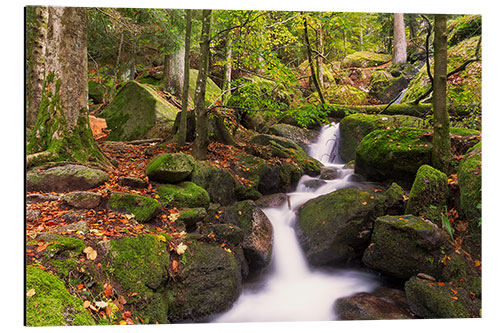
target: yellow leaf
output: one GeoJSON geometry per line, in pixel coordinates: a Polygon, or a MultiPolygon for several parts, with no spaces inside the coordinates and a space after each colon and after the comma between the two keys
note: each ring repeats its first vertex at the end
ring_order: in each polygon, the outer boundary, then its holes
{"type": "Polygon", "coordinates": [[[159,241],[164,242],[166,242],[167,241],[165,236],[160,234],[160,235],[157,236],[159,241]]]}
{"type": "Polygon", "coordinates": [[[475,262],[475,266],[477,267],[481,266],[481,262],[480,261],[476,259],[475,262]]]}
{"type": "Polygon", "coordinates": [[[229,253],[233,253],[232,252],[229,248],[224,248],[225,251],[229,253]]]}
{"type": "Polygon", "coordinates": [[[95,251],[91,246],[87,247],[82,251],[87,255],[87,259],[91,260],[95,260],[97,256],[97,251],[95,251]]]}
{"type": "Polygon", "coordinates": [[[127,322],[124,320],[120,320],[119,324],[122,325],[127,325],[127,322]]]}
{"type": "Polygon", "coordinates": [[[28,291],[26,295],[27,297],[31,297],[35,295],[36,294],[35,289],[32,289],[28,290],[28,291]]]}
{"type": "Polygon", "coordinates": [[[89,308],[91,304],[91,302],[87,300],[83,302],[83,304],[84,308],[89,308]]]}

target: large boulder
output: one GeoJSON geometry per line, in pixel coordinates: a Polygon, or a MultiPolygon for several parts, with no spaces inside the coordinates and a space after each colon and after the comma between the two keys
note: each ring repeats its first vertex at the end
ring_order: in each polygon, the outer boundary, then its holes
{"type": "Polygon", "coordinates": [[[318,138],[319,132],[306,129],[288,124],[276,124],[270,127],[269,132],[270,134],[279,136],[284,137],[291,140],[300,146],[302,149],[307,150],[309,145],[315,142],[318,138]]]}
{"type": "Polygon", "coordinates": [[[458,170],[457,176],[460,193],[460,208],[467,219],[469,223],[470,229],[474,238],[479,241],[481,237],[482,185],[482,147],[481,143],[479,143],[470,149],[460,163],[458,170]]]}
{"type": "Polygon", "coordinates": [[[422,129],[407,127],[400,127],[387,130],[377,130],[373,131],[364,137],[356,150],[355,168],[355,172],[375,181],[396,180],[412,182],[419,167],[425,164],[431,164],[431,157],[432,145],[431,140],[432,136],[426,131],[422,129]]]}
{"type": "Polygon", "coordinates": [[[410,193],[405,212],[405,214],[411,214],[417,216],[422,216],[429,219],[435,223],[440,223],[442,214],[446,213],[446,208],[448,197],[448,184],[446,174],[428,165],[422,165],[418,170],[413,184],[410,193]]]}
{"type": "Polygon", "coordinates": [[[412,319],[416,316],[411,312],[404,292],[400,290],[381,287],[370,293],[363,292],[350,296],[341,298],[336,301],[334,305],[335,312],[340,320],[377,320],[400,319],[412,319]]]}
{"type": "Polygon", "coordinates": [[[341,66],[345,68],[350,67],[355,67],[362,68],[373,67],[381,65],[390,61],[392,56],[388,54],[383,54],[365,51],[359,51],[346,56],[342,62],[341,66]]]}
{"type": "Polygon", "coordinates": [[[377,70],[372,73],[370,77],[369,94],[385,104],[391,102],[395,98],[396,98],[401,91],[407,87],[408,83],[407,79],[401,75],[395,77],[390,73],[384,70],[377,70]]]}
{"type": "Polygon", "coordinates": [[[208,193],[212,202],[224,205],[228,205],[236,201],[236,192],[237,182],[231,174],[226,170],[212,166],[203,162],[195,162],[192,173],[190,177],[190,181],[205,189],[208,193]]]}
{"type": "Polygon", "coordinates": [[[210,197],[206,190],[192,182],[185,181],[177,184],[167,184],[158,186],[157,191],[159,198],[163,205],[168,207],[187,208],[195,208],[197,207],[208,208],[210,201],[210,197]]]}
{"type": "Polygon", "coordinates": [[[168,286],[172,301],[169,305],[168,313],[169,319],[173,322],[188,320],[201,321],[212,315],[228,310],[240,295],[242,288],[241,270],[235,255],[226,251],[219,246],[196,242],[192,242],[184,254],[184,263],[180,267],[179,272],[174,279],[168,286]]]}
{"type": "Polygon", "coordinates": [[[136,221],[142,223],[150,222],[161,210],[160,202],[152,198],[134,194],[121,192],[112,192],[109,198],[108,205],[108,209],[121,213],[128,214],[133,214],[136,221]]]}
{"type": "Polygon", "coordinates": [[[102,197],[101,193],[82,191],[78,191],[76,192],[68,193],[63,195],[62,198],[63,201],[70,206],[79,209],[91,209],[96,208],[100,204],[102,197]]]}
{"type": "Polygon", "coordinates": [[[373,115],[361,113],[355,113],[342,119],[339,124],[339,154],[342,160],[347,161],[355,159],[356,149],[363,138],[372,131],[403,126],[414,127],[421,127],[424,125],[424,121],[419,118],[411,116],[399,115],[392,116],[386,115],[373,115]]]}
{"type": "Polygon", "coordinates": [[[194,168],[194,158],[190,155],[182,153],[166,153],[157,156],[150,161],[146,168],[146,174],[150,180],[162,183],[177,183],[184,180],[190,176],[194,168]]]}
{"type": "Polygon", "coordinates": [[[436,277],[441,277],[442,265],[440,261],[442,257],[441,247],[446,244],[447,238],[443,231],[431,222],[420,217],[416,217],[412,215],[403,215],[401,216],[381,216],[376,219],[374,226],[370,244],[363,254],[362,260],[365,265],[376,270],[397,278],[406,279],[419,273],[424,273],[436,277]]]}
{"type": "Polygon", "coordinates": [[[480,304],[465,290],[450,283],[438,282],[432,282],[413,276],[405,284],[405,291],[411,310],[418,316],[425,319],[440,318],[464,318],[479,317],[480,304]]]}
{"type": "Polygon", "coordinates": [[[32,169],[27,172],[26,179],[26,188],[28,192],[32,191],[49,192],[66,192],[91,189],[100,186],[110,179],[109,178],[108,174],[102,170],[91,168],[81,165],[68,164],[63,166],[58,166],[43,170],[44,169],[32,169]]]}
{"type": "Polygon", "coordinates": [[[146,84],[142,84],[135,81],[129,81],[121,88],[116,96],[98,116],[105,118],[110,133],[107,140],[125,141],[141,139],[164,138],[168,136],[171,132],[178,109],[166,101],[156,92],[154,88],[146,84]]]}
{"type": "Polygon", "coordinates": [[[268,265],[271,259],[273,242],[273,228],[271,223],[267,217],[259,207],[251,200],[245,200],[225,209],[221,217],[221,221],[227,224],[231,224],[237,226],[243,230],[243,240],[241,244],[250,269],[254,271],[259,271],[268,265]]]}
{"type": "Polygon", "coordinates": [[[25,302],[26,309],[25,318],[27,326],[78,326],[82,325],[87,326],[97,324],[92,317],[83,306],[83,301],[77,297],[70,294],[65,285],[64,281],[40,267],[30,266],[26,266],[26,291],[30,294],[33,289],[34,294],[26,297],[25,302]]]}
{"type": "Polygon", "coordinates": [[[304,204],[299,211],[299,217],[296,227],[299,241],[303,249],[309,263],[316,266],[344,262],[361,257],[365,248],[369,245],[371,231],[376,217],[383,214],[384,197],[378,194],[365,192],[356,188],[345,188],[313,199],[304,204]]]}

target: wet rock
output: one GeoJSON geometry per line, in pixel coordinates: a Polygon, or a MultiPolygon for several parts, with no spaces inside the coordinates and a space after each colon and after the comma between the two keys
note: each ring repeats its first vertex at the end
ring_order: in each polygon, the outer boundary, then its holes
{"type": "Polygon", "coordinates": [[[109,177],[107,173],[101,170],[87,167],[82,165],[77,165],[69,164],[67,165],[54,167],[44,170],[38,168],[29,170],[26,176],[26,187],[27,191],[54,192],[67,192],[92,189],[101,185],[108,181],[109,177]]]}
{"type": "Polygon", "coordinates": [[[286,194],[282,193],[276,193],[278,194],[273,194],[265,196],[262,197],[255,201],[256,205],[261,208],[278,208],[287,203],[288,201],[288,197],[286,194]]]}
{"type": "Polygon", "coordinates": [[[228,205],[234,203],[236,200],[236,182],[232,175],[226,170],[214,167],[206,163],[196,161],[192,174],[190,178],[192,182],[205,189],[208,193],[212,202],[224,205],[228,205]]]}
{"type": "Polygon", "coordinates": [[[102,197],[102,193],[78,191],[80,192],[74,192],[66,194],[62,196],[62,200],[68,205],[78,209],[91,209],[96,208],[100,204],[102,197]]]}
{"type": "Polygon", "coordinates": [[[132,188],[140,189],[141,188],[145,188],[148,186],[147,182],[144,181],[139,178],[135,177],[123,177],[119,179],[118,180],[118,184],[121,186],[126,186],[132,188]]]}
{"type": "Polygon", "coordinates": [[[323,180],[332,180],[341,178],[343,173],[341,169],[325,167],[321,169],[321,172],[319,178],[323,180]]]}
{"type": "Polygon", "coordinates": [[[315,190],[326,184],[327,182],[323,180],[319,179],[311,179],[309,180],[308,180],[303,183],[305,187],[315,190]]]}
{"type": "Polygon", "coordinates": [[[340,320],[373,320],[402,319],[411,319],[416,318],[410,309],[404,291],[382,287],[371,293],[362,292],[351,296],[338,299],[334,305],[334,310],[340,320]]]}
{"type": "Polygon", "coordinates": [[[309,146],[316,141],[319,135],[319,132],[309,130],[295,126],[287,124],[283,124],[279,123],[281,124],[276,124],[270,127],[269,134],[274,135],[280,136],[291,140],[300,146],[302,149],[307,150],[309,146]]]}

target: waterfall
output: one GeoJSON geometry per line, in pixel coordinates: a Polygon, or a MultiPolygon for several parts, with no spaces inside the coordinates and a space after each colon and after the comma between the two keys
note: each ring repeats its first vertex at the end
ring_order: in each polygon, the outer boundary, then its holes
{"type": "Polygon", "coordinates": [[[315,321],[336,320],[332,305],[339,298],[344,297],[360,292],[370,292],[378,285],[377,277],[372,274],[351,269],[323,269],[311,268],[308,264],[295,234],[294,225],[297,217],[296,212],[299,207],[312,198],[325,194],[350,185],[349,176],[354,172],[344,168],[337,156],[338,124],[332,124],[323,128],[316,143],[312,144],[309,149],[310,156],[320,160],[326,167],[337,169],[340,177],[334,180],[326,180],[322,186],[314,190],[306,186],[307,182],[318,177],[303,176],[299,182],[296,191],[288,194],[290,198],[290,209],[287,204],[277,208],[262,209],[273,225],[274,233],[273,253],[271,263],[267,270],[255,281],[245,284],[243,292],[230,310],[214,318],[211,322],[261,322],[284,321],[315,321]]]}

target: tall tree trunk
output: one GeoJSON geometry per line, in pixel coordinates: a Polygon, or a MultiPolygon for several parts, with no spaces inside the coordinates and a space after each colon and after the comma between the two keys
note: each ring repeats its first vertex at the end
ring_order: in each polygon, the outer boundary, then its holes
{"type": "Polygon", "coordinates": [[[317,70],[318,82],[321,89],[324,87],[324,83],[323,62],[323,56],[324,52],[323,37],[323,31],[322,26],[320,23],[317,30],[317,43],[318,47],[317,64],[317,70]]]}
{"type": "Polygon", "coordinates": [[[108,161],[97,145],[92,135],[88,118],[88,82],[87,59],[87,9],[74,7],[48,7],[48,26],[46,56],[46,74],[43,86],[42,99],[36,123],[28,141],[27,150],[28,154],[43,152],[51,155],[51,159],[59,161],[64,160],[82,162],[96,162],[100,164],[109,165],[108,161]]]}
{"type": "Polygon", "coordinates": [[[434,57],[433,109],[434,111],[434,131],[433,138],[432,161],[433,166],[446,173],[448,171],[451,159],[452,158],[449,131],[450,124],[448,112],[446,106],[447,57],[446,14],[436,14],[435,20],[434,57]]]}
{"type": "Polygon", "coordinates": [[[177,97],[181,97],[182,89],[184,78],[185,46],[172,54],[165,55],[164,66],[163,81],[165,86],[165,90],[171,94],[177,97]]]}
{"type": "Polygon", "coordinates": [[[413,39],[417,37],[418,29],[418,23],[416,18],[417,14],[408,14],[409,20],[409,27],[410,39],[413,39]]]}
{"type": "Polygon", "coordinates": [[[407,46],[405,32],[404,15],[401,13],[395,13],[394,16],[394,41],[393,60],[393,64],[405,64],[407,61],[407,46]]]}
{"type": "Polygon", "coordinates": [[[205,106],[205,98],[206,84],[208,73],[208,68],[210,55],[210,51],[209,47],[210,39],[211,10],[203,10],[202,17],[202,27],[200,47],[200,66],[197,81],[194,100],[196,117],[196,136],[192,152],[194,157],[200,160],[205,160],[207,157],[207,153],[209,140],[208,133],[208,119],[207,110],[205,106]]]}
{"type": "Polygon", "coordinates": [[[186,29],[184,47],[184,69],[182,95],[182,107],[180,119],[179,127],[177,135],[177,142],[178,146],[182,146],[186,143],[187,129],[187,121],[189,85],[190,54],[191,34],[191,28],[192,24],[191,19],[191,10],[186,8],[186,29]]]}
{"type": "Polygon", "coordinates": [[[321,102],[321,104],[325,104],[325,100],[324,100],[321,88],[318,81],[317,74],[314,68],[314,64],[313,60],[311,47],[309,38],[307,18],[304,18],[304,34],[308,59],[309,64],[313,83],[318,93],[319,98],[321,102]]]}
{"type": "Polygon", "coordinates": [[[31,46],[32,52],[30,56],[30,65],[26,93],[27,91],[27,105],[26,126],[31,129],[34,127],[40,106],[42,95],[43,84],[45,73],[45,62],[44,64],[46,46],[48,13],[48,7],[38,6],[35,9],[36,28],[32,48],[31,46]]]}
{"type": "Polygon", "coordinates": [[[230,89],[231,84],[232,64],[232,41],[231,39],[232,37],[229,31],[226,36],[225,45],[225,56],[224,75],[222,87],[224,94],[222,98],[222,104],[227,106],[229,98],[231,94],[230,89]]]}
{"type": "Polygon", "coordinates": [[[120,60],[123,43],[124,36],[124,32],[122,31],[119,44],[117,57],[116,59],[115,66],[115,70],[113,78],[113,80],[110,92],[108,98],[108,100],[111,100],[113,97],[116,83],[120,65],[120,60]]]}

